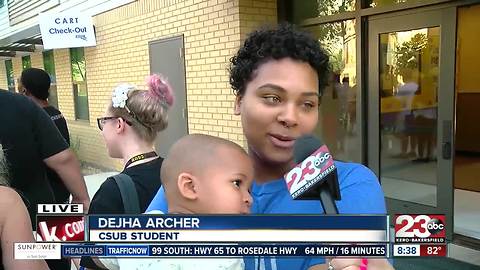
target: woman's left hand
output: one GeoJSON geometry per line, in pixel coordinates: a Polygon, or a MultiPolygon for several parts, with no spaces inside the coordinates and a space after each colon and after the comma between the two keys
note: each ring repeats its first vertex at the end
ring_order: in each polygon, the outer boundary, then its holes
{"type": "Polygon", "coordinates": [[[335,270],[361,270],[365,269],[372,270],[392,270],[394,269],[390,264],[387,259],[368,259],[368,265],[362,268],[362,259],[358,258],[351,258],[353,259],[345,258],[334,258],[329,261],[331,266],[331,267],[326,269],[335,270]]]}
{"type": "Polygon", "coordinates": [[[309,268],[309,270],[361,270],[365,269],[372,270],[395,270],[386,259],[368,259],[368,264],[366,268],[361,268],[362,264],[362,258],[333,258],[331,259],[327,259],[328,264],[316,265],[309,268]]]}

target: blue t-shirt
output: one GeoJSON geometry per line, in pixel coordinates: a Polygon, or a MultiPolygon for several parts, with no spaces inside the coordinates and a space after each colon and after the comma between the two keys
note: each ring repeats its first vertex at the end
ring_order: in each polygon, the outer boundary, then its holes
{"type": "MultiPolygon", "coordinates": [[[[383,192],[376,176],[367,168],[360,164],[335,161],[337,169],[341,195],[341,201],[335,201],[340,214],[386,214],[385,200],[383,192]]],[[[293,200],[290,195],[286,186],[284,178],[261,184],[253,183],[252,190],[253,203],[251,212],[255,214],[319,214],[324,213],[320,201],[300,200],[293,200]]],[[[314,258],[310,257],[298,258],[272,257],[256,257],[254,258],[245,258],[245,268],[248,270],[294,270],[307,269],[314,265],[325,263],[324,258],[314,258]]],[[[167,212],[168,208],[164,191],[162,186],[148,207],[147,212],[157,210],[167,212]]]]}

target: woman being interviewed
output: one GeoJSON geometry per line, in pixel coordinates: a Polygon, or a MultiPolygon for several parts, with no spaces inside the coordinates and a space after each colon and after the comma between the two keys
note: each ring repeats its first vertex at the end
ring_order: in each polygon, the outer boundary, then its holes
{"type": "MultiPolygon", "coordinates": [[[[235,55],[231,58],[230,75],[230,83],[236,95],[234,113],[240,116],[244,135],[248,143],[248,152],[254,166],[254,182],[252,188],[253,202],[251,212],[257,214],[323,214],[324,210],[318,201],[293,200],[289,193],[283,176],[294,166],[293,155],[294,140],[304,135],[312,134],[318,124],[320,99],[329,74],[328,56],[314,37],[285,24],[271,29],[261,29],[251,33],[235,55]]],[[[335,202],[340,214],[386,214],[385,202],[382,190],[375,175],[363,165],[336,161],[341,195],[341,200],[335,202]]],[[[260,256],[244,258],[246,270],[268,269],[289,270],[323,269],[350,270],[364,269],[364,261],[360,259],[340,259],[334,258],[328,261],[324,258],[304,257],[293,258],[260,256]]],[[[147,211],[164,211],[167,207],[163,189],[160,190],[147,211]]],[[[368,270],[392,269],[386,260],[368,260],[368,270]]]]}
{"type": "MultiPolygon", "coordinates": [[[[172,88],[160,75],[152,75],[145,79],[149,90],[141,90],[132,85],[126,84],[121,84],[114,89],[111,102],[104,116],[97,119],[98,126],[104,138],[110,157],[123,159],[124,168],[121,174],[126,175],[133,181],[138,197],[139,214],[144,212],[161,185],[159,178],[161,166],[163,159],[154,152],[154,142],[158,132],[164,130],[167,126],[167,110],[172,106],[174,99],[172,88]]],[[[125,214],[128,206],[123,204],[122,197],[118,183],[113,177],[109,177],[100,187],[94,196],[90,205],[89,214],[125,214]]],[[[96,268],[89,258],[83,257],[80,265],[91,268],[96,268]]]]}

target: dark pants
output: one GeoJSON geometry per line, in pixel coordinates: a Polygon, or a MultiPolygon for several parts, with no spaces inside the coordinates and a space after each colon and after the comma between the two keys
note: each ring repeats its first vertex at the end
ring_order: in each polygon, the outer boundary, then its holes
{"type": "Polygon", "coordinates": [[[65,258],[63,258],[59,260],[46,260],[47,263],[50,269],[51,270],[69,270],[71,269],[70,260],[65,258]]]}

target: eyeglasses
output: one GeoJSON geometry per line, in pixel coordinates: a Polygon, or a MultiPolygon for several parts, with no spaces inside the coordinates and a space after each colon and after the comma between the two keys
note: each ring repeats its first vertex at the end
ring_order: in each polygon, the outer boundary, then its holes
{"type": "Polygon", "coordinates": [[[103,117],[97,118],[97,123],[98,127],[102,132],[104,127],[104,126],[107,120],[117,119],[119,118],[123,120],[129,125],[131,126],[132,124],[131,122],[120,117],[112,116],[108,117],[103,117]]]}
{"type": "Polygon", "coordinates": [[[119,117],[115,117],[111,116],[112,117],[103,117],[97,118],[97,123],[98,127],[102,132],[103,130],[103,128],[107,120],[117,119],[119,117]]]}

